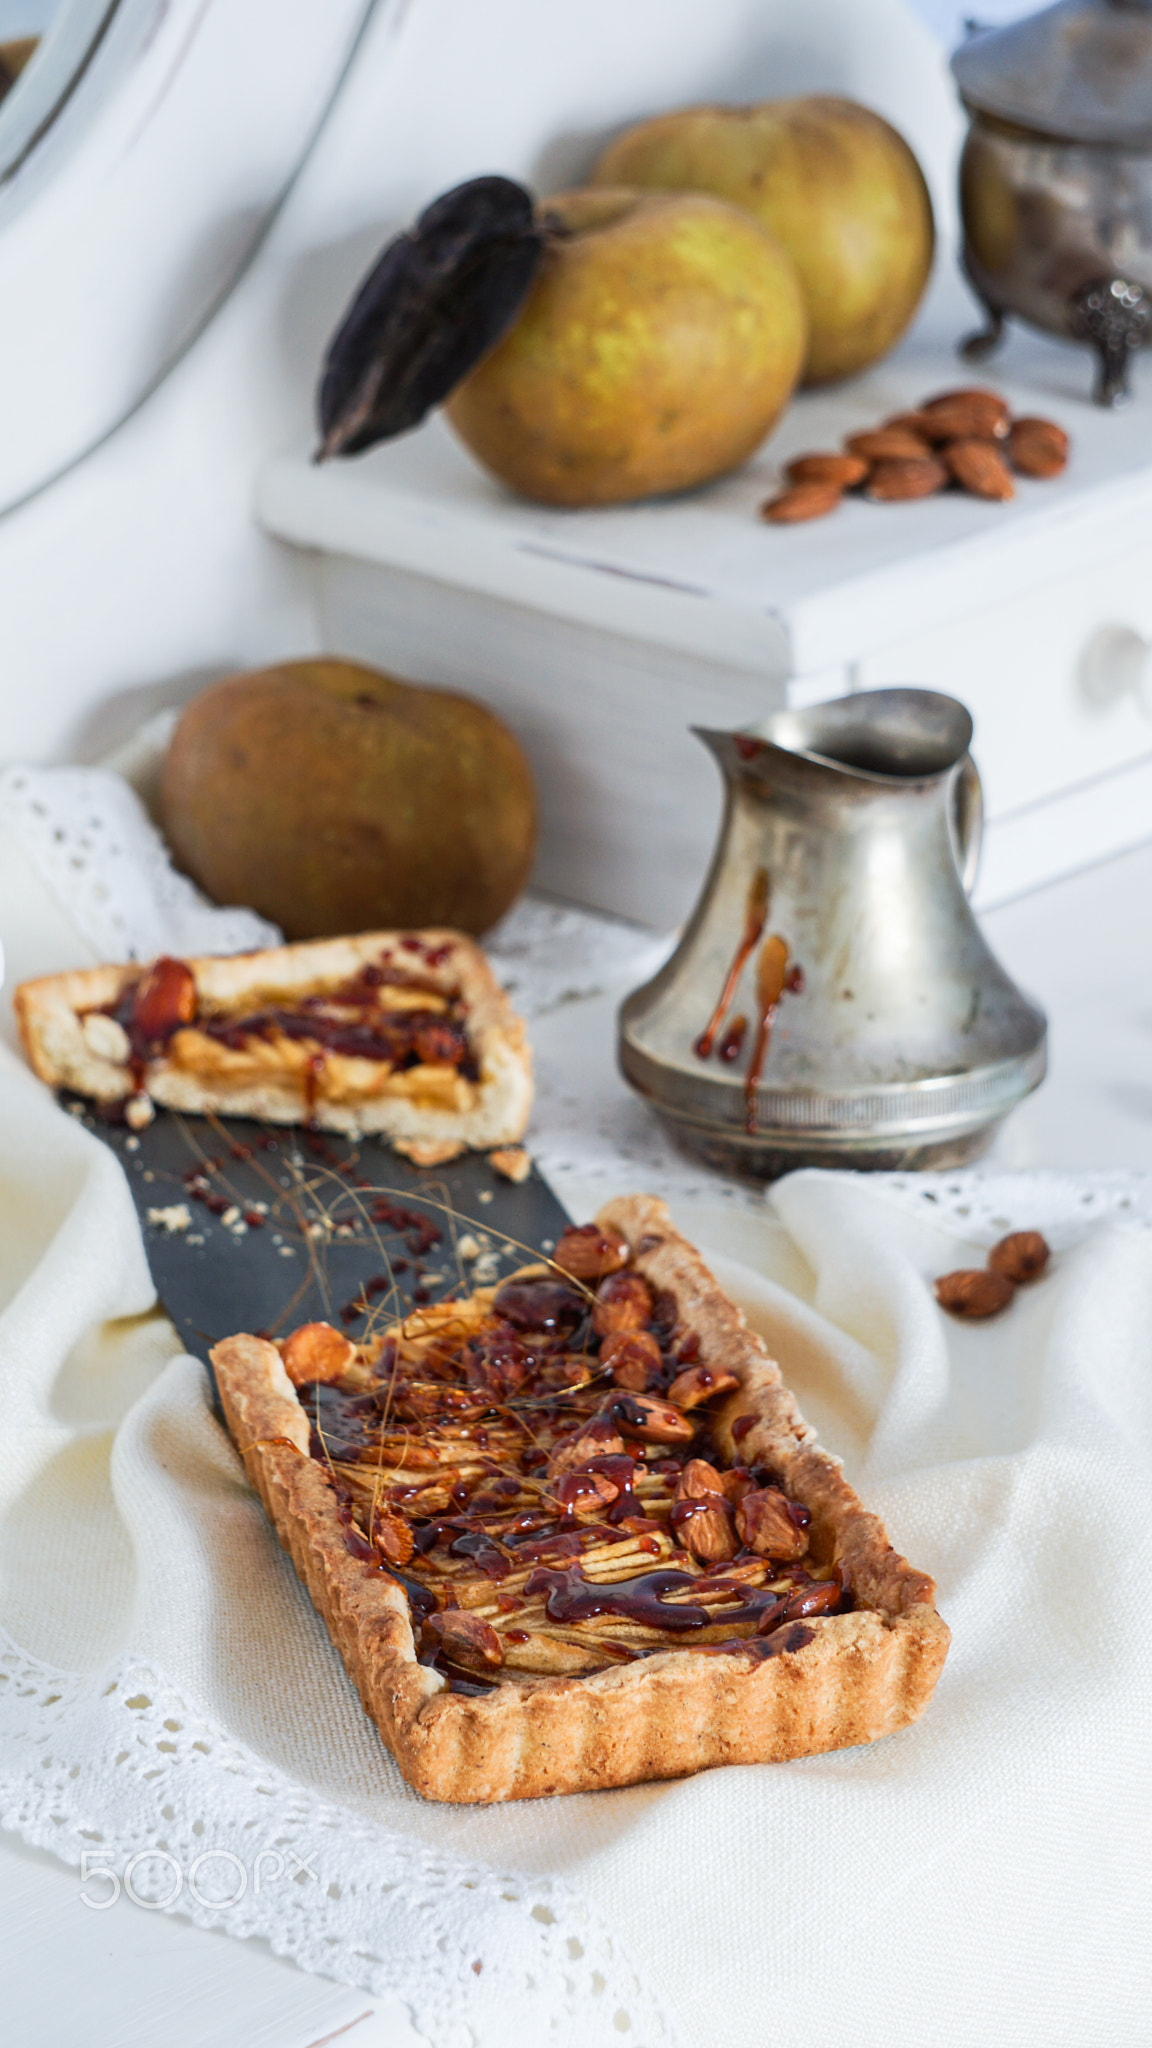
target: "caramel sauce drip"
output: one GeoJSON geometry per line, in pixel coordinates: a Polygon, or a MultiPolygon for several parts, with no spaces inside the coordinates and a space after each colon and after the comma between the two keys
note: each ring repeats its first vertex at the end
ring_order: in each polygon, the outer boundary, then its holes
{"type": "Polygon", "coordinates": [[[706,1027],[695,1042],[693,1050],[700,1059],[705,1060],[710,1057],[714,1043],[730,1007],[741,972],[760,939],[766,922],[770,897],[770,888],[767,870],[761,867],[756,870],[750,883],[746,899],[744,927],[715,1008],[706,1027]]]}
{"type": "Polygon", "coordinates": [[[769,1046],[773,1021],[788,978],[788,947],[777,933],[766,939],[758,957],[756,970],[757,1024],[745,1080],[745,1125],[749,1135],[756,1131],[756,1096],[769,1046]]]}

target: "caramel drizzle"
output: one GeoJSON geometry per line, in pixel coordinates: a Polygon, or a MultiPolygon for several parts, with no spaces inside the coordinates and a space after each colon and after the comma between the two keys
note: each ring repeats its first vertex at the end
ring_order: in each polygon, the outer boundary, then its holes
{"type": "MultiPolygon", "coordinates": [[[[509,1675],[516,1675],[519,1642],[577,1647],[588,1670],[692,1639],[756,1658],[766,1654],[760,1634],[839,1607],[845,1592],[839,1571],[812,1573],[811,1563],[780,1566],[746,1553],[700,1572],[680,1548],[671,1511],[677,1475],[691,1447],[676,1445],[650,1467],[632,1443],[624,1456],[593,1457],[581,1468],[619,1481],[619,1498],[598,1521],[575,1519],[567,1479],[525,1469],[520,1431],[541,1444],[540,1464],[564,1428],[627,1425],[626,1397],[617,1392],[604,1409],[598,1359],[582,1357],[582,1378],[562,1391],[527,1385],[513,1403],[530,1410],[543,1442],[511,1402],[477,1393],[486,1411],[481,1424],[430,1414],[420,1432],[394,1414],[398,1373],[410,1389],[449,1396],[460,1385],[457,1347],[466,1329],[411,1332],[397,1325],[376,1365],[332,1396],[356,1402],[360,1443],[336,1443],[326,1433],[316,1390],[313,1449],[338,1489],[346,1540],[354,1555],[398,1580],[408,1593],[418,1636],[427,1613],[464,1610],[505,1649],[509,1675]],[[376,1513],[408,1523],[417,1578],[398,1568],[404,1557],[382,1556],[374,1542],[376,1513]],[[364,1396],[375,1377],[378,1420],[370,1419],[364,1396]],[[612,1616],[622,1619],[633,1640],[620,1643],[612,1616]]],[[[431,1661],[472,1691],[489,1689],[467,1661],[462,1673],[448,1641],[434,1648],[431,1661]]],[[[660,1380],[680,1368],[694,1339],[660,1326],[668,1354],[660,1380]]],[[[462,1319],[478,1335],[490,1318],[462,1319]]],[[[589,1291],[565,1273],[565,1283],[587,1299],[589,1291]]],[[[529,1675],[547,1667],[528,1661],[529,1675]]]]}
{"type": "Polygon", "coordinates": [[[750,1136],[756,1132],[756,1095],[770,1043],[772,1026],[778,1005],[788,981],[788,947],[779,934],[773,934],[765,941],[758,958],[756,972],[757,1026],[744,1084],[746,1130],[750,1136]]]}
{"type": "Polygon", "coordinates": [[[734,996],[741,972],[760,939],[766,922],[770,898],[770,886],[767,870],[761,866],[754,872],[746,898],[744,927],[741,938],[731,963],[716,1006],[706,1027],[695,1042],[693,1049],[699,1059],[705,1060],[710,1057],[716,1037],[722,1026],[734,996]]]}

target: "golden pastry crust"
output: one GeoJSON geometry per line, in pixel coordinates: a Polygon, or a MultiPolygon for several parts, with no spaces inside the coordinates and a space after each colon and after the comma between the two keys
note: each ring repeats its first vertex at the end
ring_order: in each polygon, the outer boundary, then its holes
{"type": "Polygon", "coordinates": [[[578,1677],[507,1676],[477,1698],[449,1691],[441,1674],[418,1662],[405,1592],[387,1571],[349,1551],[337,1496],[322,1464],[308,1456],[309,1425],[275,1345],[247,1335],[225,1340],[211,1354],[230,1431],[280,1536],[325,1622],[364,1703],[410,1784],[430,1799],[481,1803],[597,1789],[683,1775],[719,1764],[777,1761],[870,1741],[912,1722],[928,1703],[946,1654],[949,1632],[933,1606],[934,1585],[898,1556],[801,1417],[763,1345],[653,1197],[633,1196],[606,1205],[596,1222],[623,1235],[633,1249],[633,1269],[676,1297],[680,1320],[700,1338],[700,1363],[731,1371],[741,1383],[717,1416],[713,1436],[731,1454],[735,1440],[780,1471],[788,1492],[811,1511],[812,1554],[846,1567],[857,1600],[854,1612],[818,1615],[721,1654],[679,1647],[578,1677]]]}
{"type": "Polygon", "coordinates": [[[301,1041],[255,1039],[241,1050],[230,1049],[191,1025],[176,1030],[136,1083],[107,1018],[93,1023],[94,1014],[110,1011],[147,970],[135,964],[80,970],[25,983],[15,991],[14,1006],[30,1063],[43,1081],[109,1103],[129,1095],[187,1113],[219,1113],[288,1124],[304,1122],[353,1136],[378,1132],[399,1145],[481,1149],[516,1141],[526,1128],[533,1095],[531,1059],[522,1022],[512,1010],[478,945],[452,930],[381,932],[303,943],[236,956],[188,959],[199,1005],[212,1012],[240,1012],[273,1002],[282,1005],[353,982],[370,965],[412,980],[389,985],[388,999],[402,1006],[414,997],[461,1006],[479,1078],[468,1080],[452,1067],[424,1064],[392,1073],[379,1061],[329,1051],[318,1065],[301,1041]]]}

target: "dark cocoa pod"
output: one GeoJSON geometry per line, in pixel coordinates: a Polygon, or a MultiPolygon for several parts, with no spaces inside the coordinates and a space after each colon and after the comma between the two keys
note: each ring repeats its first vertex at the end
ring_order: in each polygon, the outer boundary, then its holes
{"type": "Polygon", "coordinates": [[[545,230],[536,220],[532,198],[525,188],[508,178],[487,175],[449,190],[424,210],[414,227],[390,241],[361,285],[328,347],[317,398],[321,443],[316,459],[354,454],[418,425],[432,407],[440,403],[505,333],[520,310],[545,246],[545,230]]]}

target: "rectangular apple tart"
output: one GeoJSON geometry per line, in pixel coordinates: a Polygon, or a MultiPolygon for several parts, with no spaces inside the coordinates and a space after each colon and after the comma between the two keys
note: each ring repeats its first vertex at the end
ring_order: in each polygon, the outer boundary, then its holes
{"type": "Polygon", "coordinates": [[[532,1103],[531,1064],[525,1034],[479,947],[455,931],[379,932],[296,944],[238,956],[156,960],[148,965],[102,966],[27,982],[16,990],[14,1002],[28,1058],[43,1081],[121,1108],[130,1125],[149,1122],[155,1104],[192,1113],[215,1112],[356,1134],[380,1132],[423,1164],[435,1164],[461,1150],[512,1144],[522,1135],[532,1103]]]}
{"type": "Polygon", "coordinates": [[[307,1324],[279,1344],[242,1334],[220,1343],[212,1355],[229,1430],[282,1540],[405,1778],[428,1798],[489,1803],[678,1776],[719,1764],[781,1760],[869,1741],[912,1722],[929,1700],[949,1643],[930,1580],[899,1557],[805,1423],[763,1344],[655,1199],[636,1195],[607,1204],[593,1225],[566,1230],[551,1262],[407,1317],[360,1346],[327,1324],[307,1324]]]}

